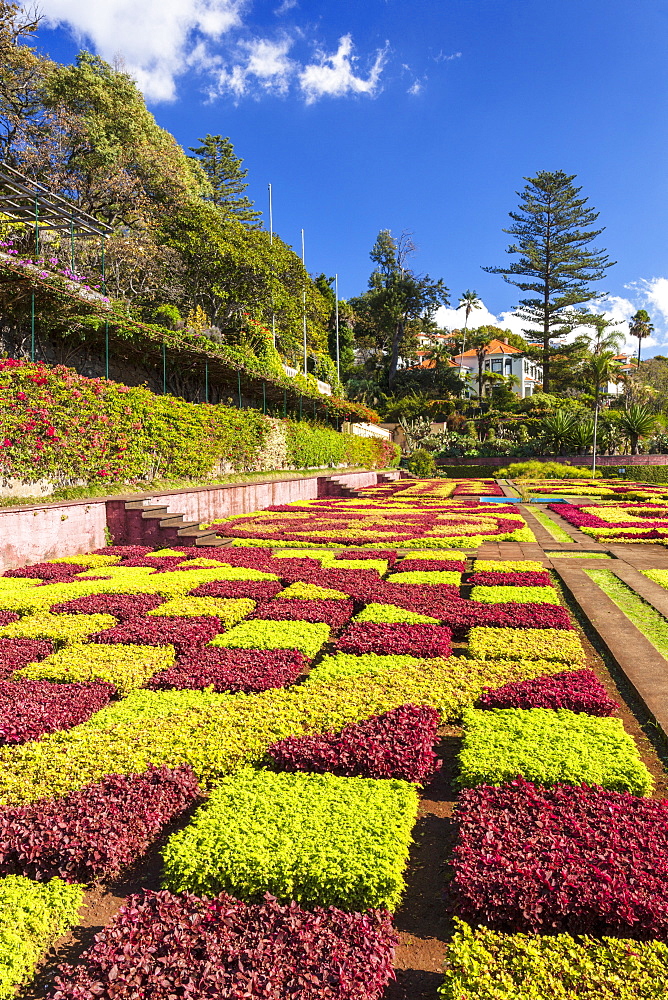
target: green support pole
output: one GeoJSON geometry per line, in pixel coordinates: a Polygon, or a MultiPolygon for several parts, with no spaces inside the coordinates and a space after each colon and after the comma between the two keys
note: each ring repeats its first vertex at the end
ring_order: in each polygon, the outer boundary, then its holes
{"type": "Polygon", "coordinates": [[[283,413],[283,417],[286,418],[287,416],[287,393],[285,388],[284,390],[284,394],[283,413]]]}
{"type": "Polygon", "coordinates": [[[163,374],[163,394],[166,394],[166,346],[163,341],[162,348],[163,374]]]}
{"type": "Polygon", "coordinates": [[[266,382],[263,381],[262,385],[263,387],[263,414],[265,414],[265,416],[267,411],[266,406],[266,382]]]}
{"type": "Polygon", "coordinates": [[[238,406],[240,410],[242,407],[241,383],[240,373],[238,370],[238,406]]]}
{"type": "Polygon", "coordinates": [[[205,363],[205,402],[208,403],[209,390],[208,383],[208,360],[205,363]]]}

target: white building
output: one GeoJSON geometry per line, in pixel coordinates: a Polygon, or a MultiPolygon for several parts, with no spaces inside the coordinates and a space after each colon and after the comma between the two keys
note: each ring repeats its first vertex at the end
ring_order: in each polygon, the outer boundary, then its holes
{"type": "MultiPolygon", "coordinates": [[[[543,375],[541,366],[524,355],[522,351],[504,341],[493,339],[485,346],[485,358],[482,371],[507,376],[514,376],[516,380],[512,388],[522,399],[531,396],[537,386],[542,384],[543,375]]],[[[471,349],[452,358],[453,361],[462,368],[462,375],[469,373],[479,395],[477,384],[479,367],[476,349],[471,349]]]]}

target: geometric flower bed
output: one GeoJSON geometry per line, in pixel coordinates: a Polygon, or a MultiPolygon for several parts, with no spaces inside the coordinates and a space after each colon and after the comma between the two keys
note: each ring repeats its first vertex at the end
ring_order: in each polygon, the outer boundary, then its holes
{"type": "Polygon", "coordinates": [[[507,684],[497,689],[486,689],[481,696],[476,707],[481,708],[548,708],[552,709],[565,708],[574,712],[584,712],[591,715],[602,716],[612,715],[619,707],[617,703],[609,697],[606,690],[593,671],[584,669],[573,671],[564,671],[545,677],[507,684]]]}
{"type": "Polygon", "coordinates": [[[86,684],[64,685],[39,680],[33,681],[24,680],[16,682],[0,681],[0,743],[13,744],[38,739],[45,733],[72,728],[85,720],[105,706],[116,693],[114,685],[101,682],[86,684]]]}
{"type": "Polygon", "coordinates": [[[372,908],[397,909],[404,887],[403,874],[418,806],[417,792],[414,785],[402,781],[341,777],[331,774],[274,773],[246,769],[220,782],[186,829],[172,836],[163,852],[164,867],[163,886],[172,891],[184,891],[215,895],[223,890],[248,902],[259,901],[267,891],[282,901],[294,900],[307,907],[332,905],[357,913],[372,908]]]}
{"type": "Polygon", "coordinates": [[[542,659],[559,661],[572,666],[584,666],[585,656],[579,637],[575,632],[550,628],[514,628],[508,629],[484,627],[475,627],[470,630],[469,639],[469,652],[474,659],[542,659]]]}
{"type": "Polygon", "coordinates": [[[631,502],[620,502],[610,506],[604,505],[590,506],[585,503],[548,505],[568,522],[600,542],[654,542],[668,539],[668,502],[664,501],[655,503],[631,502]]]}
{"type": "Polygon", "coordinates": [[[68,885],[57,878],[46,884],[37,883],[17,875],[0,878],[0,999],[7,1000],[15,995],[17,988],[29,979],[40,959],[54,942],[76,924],[79,918],[78,912],[83,900],[83,887],[76,885],[68,885]]]}
{"type": "Polygon", "coordinates": [[[563,710],[536,709],[516,709],[464,710],[464,739],[459,757],[460,767],[459,782],[461,787],[472,787],[478,784],[500,784],[520,775],[539,784],[550,785],[558,783],[599,785],[612,790],[632,792],[637,795],[649,795],[653,787],[653,778],[641,760],[633,738],[625,733],[621,719],[603,718],[563,710]]]}
{"type": "Polygon", "coordinates": [[[257,650],[231,649],[206,647],[180,657],[175,665],[153,675],[145,686],[153,690],[184,689],[202,690],[211,687],[215,692],[236,691],[251,692],[283,687],[294,683],[307,667],[308,659],[296,649],[257,650]]]}
{"type": "Polygon", "coordinates": [[[486,928],[473,929],[463,921],[455,920],[457,929],[447,949],[445,980],[439,991],[440,1000],[460,1000],[471,997],[487,1000],[535,1000],[546,996],[558,1000],[663,1000],[668,974],[668,946],[660,942],[641,942],[612,938],[573,937],[565,934],[543,936],[499,933],[486,928]]]}
{"type": "Polygon", "coordinates": [[[560,785],[546,789],[519,778],[497,788],[485,785],[463,791],[456,808],[457,841],[454,851],[453,905],[458,915],[475,925],[481,922],[497,930],[585,933],[668,941],[668,803],[595,788],[579,788],[560,785]]]}
{"type": "Polygon", "coordinates": [[[433,751],[441,714],[430,706],[405,705],[384,714],[344,728],[340,733],[313,734],[300,737],[290,737],[269,746],[268,755],[274,767],[282,771],[318,773],[328,772],[342,776],[357,776],[377,779],[394,778],[423,784],[432,778],[440,763],[433,751]]]}
{"type": "Polygon", "coordinates": [[[175,996],[198,1000],[216,997],[295,998],[302,1000],[380,1000],[387,982],[394,977],[392,962],[396,938],[389,915],[381,911],[349,914],[333,907],[304,909],[295,903],[282,905],[269,897],[257,904],[246,904],[224,894],[212,900],[164,891],[132,896],[84,954],[76,967],[62,965],[53,1000],[81,1000],[86,997],[112,997],[116,1000],[164,1000],[175,996]]]}
{"type": "Polygon", "coordinates": [[[42,680],[60,682],[82,682],[99,681],[114,685],[122,695],[137,687],[141,687],[156,673],[172,666],[174,662],[174,646],[133,645],[135,644],[111,645],[75,644],[17,671],[15,679],[42,680]]]}

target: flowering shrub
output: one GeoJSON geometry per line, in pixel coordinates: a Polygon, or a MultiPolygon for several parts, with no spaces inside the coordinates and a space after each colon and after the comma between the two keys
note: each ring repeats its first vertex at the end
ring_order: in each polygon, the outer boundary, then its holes
{"type": "Polygon", "coordinates": [[[0,628],[0,638],[35,639],[51,639],[61,646],[81,642],[101,629],[110,628],[115,624],[115,618],[106,614],[54,614],[44,612],[28,616],[0,628]]]}
{"type": "Polygon", "coordinates": [[[131,896],[75,966],[62,965],[51,1000],[79,1000],[97,995],[100,988],[116,1000],[129,1000],[140,995],[155,1000],[167,1000],[179,994],[194,1000],[231,996],[266,997],[306,1000],[381,1000],[387,982],[394,977],[392,963],[396,938],[389,915],[385,912],[347,913],[333,907],[305,910],[293,901],[284,906],[268,896],[258,904],[245,904],[223,893],[212,900],[164,891],[131,896]]]}
{"type": "Polygon", "coordinates": [[[454,852],[453,906],[463,918],[476,923],[483,922],[499,930],[612,934],[623,937],[668,939],[668,803],[596,788],[581,788],[559,785],[545,790],[519,778],[497,788],[485,786],[463,792],[454,813],[459,835],[454,852]]]}
{"type": "Polygon", "coordinates": [[[451,631],[447,628],[437,625],[409,625],[362,624],[354,623],[338,638],[337,647],[342,651],[352,653],[362,653],[404,654],[425,657],[449,657],[451,653],[451,631]]]}
{"type": "Polygon", "coordinates": [[[322,622],[334,629],[342,627],[353,615],[353,602],[339,599],[333,600],[307,600],[293,599],[288,601],[282,600],[274,600],[258,605],[253,615],[254,619],[293,620],[299,620],[311,622],[322,622]]]}
{"type": "Polygon", "coordinates": [[[210,896],[224,890],[250,902],[268,892],[283,902],[293,900],[305,906],[332,905],[358,912],[378,907],[393,911],[400,901],[404,886],[403,874],[418,806],[417,790],[410,783],[392,780],[380,781],[323,774],[277,773],[247,769],[220,781],[188,827],[172,836],[163,852],[163,886],[173,891],[196,891],[210,896]]]}
{"type": "Polygon", "coordinates": [[[614,938],[573,937],[569,935],[502,934],[480,926],[474,930],[469,925],[455,918],[456,932],[448,945],[445,979],[438,993],[442,1000],[460,1000],[464,997],[474,997],[486,1000],[535,1000],[548,996],[556,1000],[620,1000],[661,1000],[668,973],[668,946],[657,941],[643,942],[614,938]]]}
{"type": "Polygon", "coordinates": [[[329,640],[330,630],[327,624],[287,620],[283,621],[279,624],[262,620],[251,620],[237,625],[225,634],[216,636],[210,645],[215,646],[254,649],[298,649],[310,658],[314,657],[325,642],[329,640]]]}
{"type": "Polygon", "coordinates": [[[122,622],[135,617],[141,616],[162,604],[163,599],[160,595],[142,594],[129,595],[107,594],[95,594],[82,596],[69,601],[58,603],[51,607],[52,613],[91,614],[101,614],[110,615],[122,622]]]}
{"type": "Polygon", "coordinates": [[[586,658],[580,639],[576,633],[563,630],[556,632],[551,628],[519,628],[509,629],[482,627],[473,627],[469,634],[469,654],[475,659],[539,659],[560,661],[573,666],[585,666],[586,658]]]}
{"type": "Polygon", "coordinates": [[[483,603],[500,603],[504,602],[515,603],[542,603],[553,604],[558,600],[555,588],[551,586],[529,586],[516,585],[512,586],[474,586],[471,593],[471,600],[483,603]]]}
{"type": "Polygon", "coordinates": [[[221,632],[223,627],[219,618],[207,615],[196,617],[165,617],[159,618],[137,617],[99,632],[91,637],[91,642],[128,645],[133,643],[151,646],[172,646],[179,653],[186,652],[193,648],[203,646],[221,632]]]}
{"type": "Polygon", "coordinates": [[[9,1000],[15,996],[18,988],[28,981],[42,957],[54,943],[79,921],[78,911],[83,901],[83,887],[76,885],[67,885],[59,879],[54,879],[47,884],[39,884],[21,876],[11,875],[0,880],[0,966],[2,973],[0,980],[0,1000],[9,1000]]]}
{"type": "Polygon", "coordinates": [[[29,805],[0,809],[0,872],[18,872],[41,881],[57,875],[68,881],[88,882],[94,879],[115,877],[126,867],[140,857],[170,822],[202,797],[194,773],[187,767],[171,768],[149,768],[144,774],[106,776],[101,782],[87,786],[62,798],[42,800],[29,805]]]}
{"type": "Polygon", "coordinates": [[[157,672],[172,666],[174,659],[174,647],[169,645],[163,647],[148,645],[96,645],[76,644],[48,656],[40,662],[30,664],[17,672],[16,676],[31,680],[41,680],[71,682],[82,682],[101,681],[113,685],[122,695],[141,686],[157,672]]]}
{"type": "Polygon", "coordinates": [[[217,692],[251,692],[283,687],[293,684],[306,668],[309,661],[300,651],[289,649],[261,650],[225,649],[208,647],[180,657],[177,664],[153,676],[145,686],[153,690],[184,689],[202,690],[210,687],[217,692]]]}
{"type": "Polygon", "coordinates": [[[390,604],[386,604],[371,602],[354,618],[354,622],[367,623],[392,624],[406,623],[411,624],[438,624],[438,619],[403,609],[390,604]]]}
{"type": "Polygon", "coordinates": [[[440,712],[428,706],[404,705],[389,712],[346,727],[340,732],[291,737],[273,744],[268,751],[269,758],[277,769],[293,772],[331,773],[341,776],[354,776],[378,779],[394,778],[423,784],[429,781],[441,763],[433,752],[440,720],[440,712]]]}
{"type": "Polygon", "coordinates": [[[562,671],[549,677],[541,677],[526,681],[512,683],[496,689],[486,689],[480,697],[477,708],[547,708],[552,709],[565,708],[574,712],[584,712],[591,715],[602,716],[612,715],[620,706],[610,697],[592,669],[591,670],[562,671]]]}
{"type": "Polygon", "coordinates": [[[484,571],[472,573],[467,581],[469,585],[492,586],[533,587],[548,587],[552,585],[548,572],[515,572],[511,573],[484,571]]]}
{"type": "Polygon", "coordinates": [[[214,581],[201,585],[190,591],[192,596],[201,597],[234,598],[245,598],[257,601],[268,600],[281,592],[283,586],[277,581],[214,581]]]}
{"type": "Polygon", "coordinates": [[[621,719],[595,717],[562,709],[554,710],[536,708],[528,710],[515,709],[463,710],[465,733],[459,759],[461,787],[470,787],[480,784],[500,784],[520,775],[538,784],[549,785],[559,783],[600,785],[611,790],[632,792],[637,795],[649,795],[653,787],[653,779],[641,760],[634,739],[625,732],[621,719]]]}
{"type": "Polygon", "coordinates": [[[0,681],[0,743],[13,744],[38,739],[47,732],[68,729],[84,721],[107,704],[117,691],[113,685],[101,682],[86,684],[54,684],[47,681],[0,681]]]}

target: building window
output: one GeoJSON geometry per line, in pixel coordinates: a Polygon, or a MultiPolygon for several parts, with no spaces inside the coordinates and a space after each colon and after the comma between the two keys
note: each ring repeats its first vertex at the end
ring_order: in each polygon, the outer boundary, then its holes
{"type": "Polygon", "coordinates": [[[502,373],[503,369],[503,362],[499,360],[500,361],[492,361],[492,371],[495,372],[502,373]]]}
{"type": "Polygon", "coordinates": [[[505,359],[505,364],[506,370],[511,371],[512,367],[512,359],[508,358],[505,359]]]}

